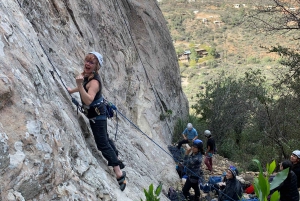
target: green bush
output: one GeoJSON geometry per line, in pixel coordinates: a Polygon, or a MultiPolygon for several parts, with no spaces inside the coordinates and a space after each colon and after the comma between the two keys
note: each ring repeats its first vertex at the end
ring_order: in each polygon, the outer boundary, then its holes
{"type": "Polygon", "coordinates": [[[235,144],[233,140],[230,137],[226,139],[218,146],[218,153],[224,157],[229,159],[233,159],[235,157],[236,151],[237,149],[238,151],[238,149],[235,144]]]}
{"type": "Polygon", "coordinates": [[[256,164],[252,161],[248,166],[246,169],[248,170],[246,171],[258,172],[259,171],[259,167],[256,165],[258,164],[256,164]]]}
{"type": "Polygon", "coordinates": [[[197,63],[196,60],[190,60],[189,64],[191,68],[192,67],[196,67],[197,63]]]}
{"type": "Polygon", "coordinates": [[[270,57],[264,57],[262,60],[263,63],[270,63],[274,60],[270,57]]]}
{"type": "Polygon", "coordinates": [[[165,120],[166,118],[171,116],[172,114],[172,110],[168,110],[164,113],[161,113],[159,118],[160,118],[161,121],[165,120]]]}
{"type": "Polygon", "coordinates": [[[260,60],[258,58],[254,57],[250,57],[248,58],[247,59],[247,63],[250,64],[256,64],[260,63],[260,60]]]}
{"type": "Polygon", "coordinates": [[[207,60],[207,65],[211,68],[215,68],[219,65],[218,64],[216,60],[209,60],[208,62],[207,60]]]}

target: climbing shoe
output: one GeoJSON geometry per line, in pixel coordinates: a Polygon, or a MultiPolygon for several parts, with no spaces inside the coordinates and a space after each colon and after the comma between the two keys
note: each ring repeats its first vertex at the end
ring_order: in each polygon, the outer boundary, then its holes
{"type": "Polygon", "coordinates": [[[124,190],[126,186],[126,182],[125,178],[126,176],[126,172],[124,171],[121,172],[123,173],[122,176],[118,179],[117,180],[120,186],[120,190],[123,191],[124,190]]]}
{"type": "Polygon", "coordinates": [[[125,164],[120,160],[119,161],[119,165],[120,169],[124,169],[125,168],[125,164]]]}

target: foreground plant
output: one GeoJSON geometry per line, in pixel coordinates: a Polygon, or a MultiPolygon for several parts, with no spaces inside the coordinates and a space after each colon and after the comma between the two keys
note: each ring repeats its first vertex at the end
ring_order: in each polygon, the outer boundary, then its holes
{"type": "MultiPolygon", "coordinates": [[[[259,173],[258,177],[254,179],[254,185],[255,193],[259,200],[262,201],[268,201],[268,198],[270,194],[270,191],[274,189],[280,185],[287,177],[289,170],[288,168],[283,170],[282,171],[277,173],[275,177],[273,179],[271,184],[269,183],[269,179],[276,167],[276,162],[274,161],[270,163],[272,164],[267,164],[266,171],[266,176],[264,176],[263,170],[261,166],[261,163],[256,159],[252,160],[257,163],[260,172],[259,173]]],[[[280,194],[277,190],[270,196],[270,201],[278,201],[280,198],[280,194]]]]}
{"type": "MultiPolygon", "coordinates": [[[[161,192],[162,188],[162,184],[159,184],[159,185],[156,189],[154,193],[154,188],[152,183],[149,187],[149,188],[148,192],[145,188],[144,190],[144,194],[145,192],[146,200],[144,201],[158,201],[161,199],[159,198],[158,198],[161,192]]],[[[141,201],[143,201],[142,198],[141,201]]]]}

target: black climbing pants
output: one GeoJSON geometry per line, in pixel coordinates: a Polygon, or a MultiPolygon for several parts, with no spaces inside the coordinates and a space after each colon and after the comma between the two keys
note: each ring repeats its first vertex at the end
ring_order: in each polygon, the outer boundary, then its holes
{"type": "Polygon", "coordinates": [[[115,146],[114,142],[109,138],[109,135],[108,138],[109,143],[116,154],[117,158],[118,156],[118,151],[115,146]]]}
{"type": "Polygon", "coordinates": [[[182,144],[186,144],[190,142],[192,140],[187,140],[183,139],[185,140],[180,141],[178,144],[177,148],[180,149],[182,145],[182,144]]]}
{"type": "Polygon", "coordinates": [[[190,188],[193,188],[195,193],[195,197],[194,200],[195,200],[199,199],[200,195],[200,191],[199,187],[198,182],[193,183],[189,178],[190,177],[188,177],[182,190],[183,194],[184,195],[186,199],[190,200],[189,197],[190,197],[190,193],[189,192],[190,188]]]}
{"type": "Polygon", "coordinates": [[[91,128],[93,133],[94,137],[98,150],[100,150],[101,151],[103,156],[108,162],[108,166],[117,166],[119,165],[119,161],[117,157],[116,153],[109,142],[109,139],[107,133],[107,120],[94,120],[94,122],[92,121],[90,121],[91,128]]]}

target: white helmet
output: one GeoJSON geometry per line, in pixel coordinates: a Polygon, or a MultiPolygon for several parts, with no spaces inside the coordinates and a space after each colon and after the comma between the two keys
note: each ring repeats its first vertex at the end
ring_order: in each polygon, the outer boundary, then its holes
{"type": "Polygon", "coordinates": [[[300,159],[300,151],[298,150],[296,150],[291,153],[295,155],[298,156],[296,157],[300,159]]]}
{"type": "Polygon", "coordinates": [[[190,123],[188,123],[187,126],[188,130],[191,130],[193,127],[194,126],[190,123]]]}
{"type": "Polygon", "coordinates": [[[211,132],[209,130],[205,130],[204,133],[205,137],[207,137],[211,136],[211,132]]]}

